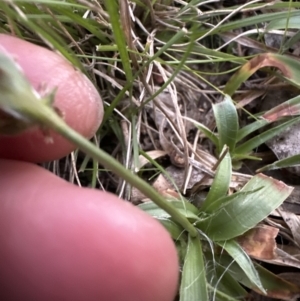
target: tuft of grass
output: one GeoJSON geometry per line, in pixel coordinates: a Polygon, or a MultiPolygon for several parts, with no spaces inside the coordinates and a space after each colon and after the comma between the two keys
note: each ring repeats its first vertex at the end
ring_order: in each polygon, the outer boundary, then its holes
{"type": "MultiPolygon", "coordinates": [[[[46,167],[59,175],[68,170],[68,180],[79,185],[109,190],[130,201],[135,187],[129,185],[142,181],[145,192],[155,174],[166,175],[171,184],[167,188],[176,191],[177,197],[160,197],[159,205],[155,204],[157,193],[152,194],[153,199],[138,206],[159,220],[171,234],[180,254],[182,269],[182,278],[179,293],[180,301],[203,300],[245,300],[249,290],[283,299],[297,295],[299,288],[273,274],[257,263],[241,241],[249,236],[291,193],[292,188],[262,174],[252,176],[232,171],[240,169],[247,159],[261,159],[257,148],[299,120],[299,97],[292,98],[266,112],[254,111],[251,104],[268,92],[265,88],[269,83],[282,84],[299,89],[299,64],[297,56],[291,51],[299,41],[300,2],[269,2],[257,0],[245,1],[153,0],[103,0],[98,1],[76,0],[0,1],[0,33],[11,34],[61,53],[75,66],[85,72],[98,89],[105,103],[105,116],[93,143],[112,155],[111,162],[118,169],[117,161],[125,166],[131,177],[122,168],[115,173],[105,168],[101,160],[76,151],[60,162],[51,162],[46,167]],[[204,176],[191,189],[193,198],[204,191],[206,196],[200,205],[187,200],[189,182],[195,169],[204,176]],[[168,173],[165,168],[171,163],[181,168],[182,186],[178,185],[174,175],[168,173]],[[151,158],[152,149],[168,154],[166,159],[151,158]],[[277,36],[278,47],[268,41],[268,35],[277,36]],[[140,156],[144,156],[151,166],[141,164],[140,156]]],[[[258,167],[260,171],[290,167],[299,163],[299,155],[258,167]]]]}

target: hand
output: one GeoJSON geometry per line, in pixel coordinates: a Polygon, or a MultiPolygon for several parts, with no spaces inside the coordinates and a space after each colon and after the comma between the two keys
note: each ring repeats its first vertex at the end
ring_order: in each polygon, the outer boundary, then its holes
{"type": "MultiPolygon", "coordinates": [[[[177,290],[178,267],[176,250],[170,237],[160,224],[135,207],[111,194],[86,188],[80,188],[64,181],[47,171],[30,163],[1,159],[0,167],[0,300],[13,301],[31,300],[52,301],[62,300],[67,301],[109,301],[172,301],[177,290]]],[[[0,45],[15,56],[28,78],[36,89],[43,86],[50,88],[58,86],[55,104],[64,114],[68,124],[87,137],[92,137],[99,125],[103,115],[103,107],[97,92],[90,82],[56,54],[24,41],[4,35],[0,35],[0,45]]],[[[46,144],[43,135],[38,128],[20,135],[0,138],[0,157],[33,162],[49,161],[64,156],[74,148],[69,142],[52,132],[54,144],[46,144]]]]}

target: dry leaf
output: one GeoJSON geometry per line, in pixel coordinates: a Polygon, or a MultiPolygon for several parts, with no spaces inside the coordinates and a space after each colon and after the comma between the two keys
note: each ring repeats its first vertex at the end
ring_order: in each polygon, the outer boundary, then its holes
{"type": "Polygon", "coordinates": [[[245,233],[243,236],[239,237],[238,242],[247,253],[251,257],[261,260],[271,260],[277,257],[275,251],[276,247],[276,243],[275,239],[279,231],[279,229],[266,225],[260,225],[245,233]]]}

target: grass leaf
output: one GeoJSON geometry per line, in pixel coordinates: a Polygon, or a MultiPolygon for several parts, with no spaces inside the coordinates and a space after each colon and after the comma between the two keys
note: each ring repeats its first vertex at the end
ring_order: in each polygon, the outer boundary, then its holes
{"type": "Polygon", "coordinates": [[[215,134],[208,128],[201,123],[194,120],[188,117],[184,116],[183,118],[193,123],[200,131],[204,133],[207,138],[211,140],[214,145],[217,146],[219,145],[218,136],[215,134]]]}
{"type": "MultiPolygon", "coordinates": [[[[232,168],[231,162],[231,158],[229,152],[227,152],[216,171],[215,177],[208,194],[201,208],[201,211],[205,211],[206,213],[210,213],[217,209],[218,205],[216,206],[215,202],[220,198],[226,195],[230,185],[232,168]]],[[[226,151],[226,146],[224,146],[223,152],[226,151]]]]}
{"type": "Polygon", "coordinates": [[[214,115],[215,117],[218,130],[219,138],[219,143],[218,148],[219,154],[225,144],[229,147],[231,154],[234,150],[237,138],[238,126],[239,128],[238,121],[238,117],[236,109],[233,103],[231,98],[227,95],[226,95],[223,101],[213,106],[214,115]]]}
{"type": "Polygon", "coordinates": [[[245,126],[238,131],[237,138],[237,142],[241,141],[244,138],[248,135],[270,123],[267,120],[263,119],[259,120],[257,120],[254,122],[245,126]]]}
{"type": "Polygon", "coordinates": [[[191,237],[189,234],[188,240],[188,244],[182,272],[182,278],[180,288],[180,301],[209,301],[206,282],[206,276],[205,267],[202,250],[201,242],[199,237],[191,237]]]}
{"type": "Polygon", "coordinates": [[[244,143],[240,145],[236,148],[232,157],[233,157],[234,160],[237,156],[246,155],[250,153],[250,152],[260,145],[269,140],[283,131],[287,128],[300,121],[299,117],[287,121],[260,134],[248,140],[244,143]]]}
{"type": "MultiPolygon", "coordinates": [[[[197,215],[199,212],[197,208],[193,205],[190,203],[186,201],[176,200],[169,200],[168,203],[174,207],[179,212],[187,218],[192,220],[195,221],[199,219],[197,215]]],[[[139,205],[139,208],[146,212],[152,216],[158,219],[164,219],[172,217],[165,211],[158,206],[153,202],[149,201],[150,202],[146,202],[139,205]]]]}
{"type": "Polygon", "coordinates": [[[293,189],[282,182],[263,175],[264,174],[258,174],[251,179],[243,188],[241,191],[255,191],[251,194],[247,195],[242,195],[226,203],[217,211],[196,224],[197,227],[208,235],[211,240],[216,241],[229,240],[242,234],[252,228],[265,218],[275,209],[289,196],[293,189]]]}
{"type": "Polygon", "coordinates": [[[245,273],[247,276],[250,282],[263,293],[267,293],[263,287],[258,274],[251,259],[250,258],[247,254],[237,242],[233,240],[223,242],[219,242],[218,245],[225,249],[228,253],[235,261],[245,273]]]}
{"type": "MultiPolygon", "coordinates": [[[[300,293],[300,289],[298,285],[289,282],[272,273],[258,264],[254,263],[256,269],[259,275],[262,284],[267,293],[267,297],[275,298],[283,300],[292,300],[295,298],[297,298],[300,293]]],[[[231,276],[245,286],[259,293],[260,293],[258,289],[251,282],[248,277],[245,273],[237,263],[238,262],[233,261],[232,257],[226,254],[222,254],[221,256],[215,256],[216,260],[220,265],[228,267],[227,269],[231,276]]]]}
{"type": "Polygon", "coordinates": [[[104,3],[110,18],[110,22],[114,35],[116,45],[117,43],[119,53],[122,61],[124,71],[126,75],[126,78],[128,82],[132,82],[133,78],[132,70],[126,43],[125,40],[124,32],[122,30],[120,22],[120,18],[118,6],[116,0],[105,0],[104,3]]]}
{"type": "Polygon", "coordinates": [[[177,223],[170,219],[159,219],[159,221],[166,229],[169,233],[173,239],[173,240],[177,241],[181,236],[184,231],[184,228],[183,228],[177,223]]]}
{"type": "Polygon", "coordinates": [[[300,165],[300,154],[298,154],[281,160],[279,160],[271,164],[267,165],[262,168],[261,168],[256,172],[260,172],[268,170],[273,170],[277,169],[290,167],[300,165]]]}

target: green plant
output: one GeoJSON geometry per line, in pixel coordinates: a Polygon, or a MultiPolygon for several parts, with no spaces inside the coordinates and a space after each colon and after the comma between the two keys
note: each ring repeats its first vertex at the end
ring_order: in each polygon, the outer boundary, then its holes
{"type": "MultiPolygon", "coordinates": [[[[258,117],[254,117],[255,121],[239,129],[239,119],[237,109],[231,97],[236,91],[241,84],[260,68],[268,66],[275,66],[281,70],[288,81],[297,87],[299,86],[300,68],[300,63],[296,60],[282,55],[266,54],[256,56],[240,68],[229,80],[226,85],[224,90],[225,96],[223,101],[213,105],[213,110],[218,132],[217,134],[213,132],[205,126],[189,118],[186,118],[195,124],[213,143],[216,147],[217,154],[219,155],[224,145],[228,145],[231,156],[235,167],[239,169],[240,165],[238,162],[245,159],[258,159],[253,152],[257,147],[280,133],[294,124],[300,121],[300,117],[294,117],[300,115],[299,105],[300,103],[300,97],[298,96],[292,99],[288,100],[264,113],[258,117]],[[266,130],[265,130],[251,138],[246,137],[264,127],[278,121],[282,123],[266,130]],[[290,117],[287,121],[287,117],[290,117]]],[[[289,165],[298,164],[299,160],[297,156],[288,160],[289,165]]]]}
{"type": "MultiPolygon", "coordinates": [[[[169,199],[169,203],[188,219],[197,228],[198,234],[195,238],[189,234],[165,211],[152,202],[142,203],[139,207],[160,221],[169,231],[176,243],[181,254],[182,276],[180,290],[180,301],[203,300],[210,300],[214,298],[218,300],[235,300],[246,297],[247,293],[242,285],[255,290],[263,294],[271,294],[274,289],[273,281],[278,278],[271,273],[265,274],[263,268],[255,265],[247,253],[238,243],[238,238],[253,228],[265,218],[284,201],[293,189],[276,180],[260,174],[255,176],[238,192],[228,195],[231,173],[231,157],[225,146],[221,153],[226,153],[218,168],[212,185],[203,204],[198,208],[186,200],[169,199]]],[[[287,288],[288,284],[282,281],[281,285],[287,288]]]]}
{"type": "MultiPolygon", "coordinates": [[[[101,139],[113,133],[120,140],[125,139],[115,113],[124,98],[128,96],[130,108],[123,117],[130,125],[128,141],[132,140],[132,146],[124,147],[122,142],[120,157],[132,158],[133,166],[126,164],[122,165],[108,155],[74,133],[64,129],[65,136],[74,141],[89,155],[80,163],[80,172],[86,172],[89,159],[93,157],[93,173],[89,185],[95,187],[99,169],[96,161],[102,163],[106,171],[111,171],[141,190],[157,204],[150,202],[139,206],[159,220],[168,229],[175,241],[182,259],[183,268],[180,298],[187,301],[216,299],[229,300],[246,297],[246,291],[241,285],[262,292],[272,292],[279,287],[295,294],[297,289],[252,262],[237,242],[237,238],[262,220],[287,197],[292,188],[262,175],[257,175],[240,191],[229,195],[232,166],[238,167],[245,158],[257,159],[252,150],[298,120],[298,118],[284,120],[289,115],[299,115],[299,97],[294,98],[256,118],[253,122],[243,128],[239,128],[239,120],[233,96],[239,86],[261,67],[278,67],[283,73],[285,79],[297,86],[299,79],[299,63],[285,56],[273,54],[278,51],[261,41],[266,29],[299,29],[299,13],[300,3],[295,1],[279,2],[250,1],[242,5],[232,5],[227,9],[216,8],[206,1],[195,0],[187,1],[139,0],[129,1],[42,0],[34,1],[1,1],[0,8],[1,33],[12,33],[21,38],[49,45],[58,51],[76,66],[88,74],[102,92],[106,100],[105,116],[99,132],[101,139]],[[141,179],[133,174],[139,169],[137,159],[141,144],[137,137],[139,121],[144,104],[154,100],[168,85],[177,81],[183,84],[183,88],[193,91],[197,95],[203,92],[198,87],[204,83],[215,92],[225,95],[224,101],[213,105],[218,134],[191,119],[215,145],[220,162],[214,181],[203,205],[198,208],[184,200],[167,201],[141,179]],[[166,72],[162,86],[154,92],[151,88],[153,81],[153,68],[159,66],[166,72]],[[253,58],[232,51],[236,44],[258,49],[262,54],[253,58]],[[220,77],[235,71],[242,66],[228,82],[224,90],[206,76],[220,77]],[[275,121],[282,121],[279,125],[249,139],[249,135],[275,121]],[[254,27],[241,36],[234,31],[241,28],[246,29],[250,26],[254,27]],[[149,95],[140,103],[136,98],[146,91],[149,95]],[[186,80],[186,74],[193,76],[193,80],[186,80]],[[245,14],[243,19],[238,14],[245,14]]],[[[299,32],[284,40],[278,53],[282,53],[299,40],[299,32]]],[[[299,162],[299,155],[274,164],[268,168],[288,166],[299,162]]],[[[47,120],[47,116],[34,121],[44,125],[47,120]]],[[[49,124],[54,127],[62,122],[56,115],[56,121],[49,124]]],[[[17,72],[11,75],[16,81],[17,72]]],[[[268,69],[266,74],[274,74],[268,69]]]]}
{"type": "MultiPolygon", "coordinates": [[[[300,121],[300,117],[296,117],[286,120],[286,110],[284,110],[280,116],[279,112],[274,119],[267,119],[267,116],[275,110],[279,109],[279,106],[270,110],[253,122],[243,128],[239,128],[238,121],[238,115],[237,110],[230,96],[225,95],[224,100],[217,104],[213,105],[214,117],[215,117],[218,133],[215,133],[203,125],[189,118],[185,118],[194,123],[213,143],[216,147],[217,154],[219,154],[224,145],[228,145],[235,169],[240,167],[240,162],[245,159],[250,159],[259,160],[253,151],[260,145],[277,135],[284,130],[294,124],[300,121]],[[246,138],[252,133],[276,121],[282,121],[282,123],[264,131],[261,133],[256,135],[252,138],[246,138]]],[[[300,98],[299,96],[284,103],[280,107],[288,107],[288,110],[293,111],[294,107],[295,116],[299,114],[298,106],[300,102],[300,98]]]]}

